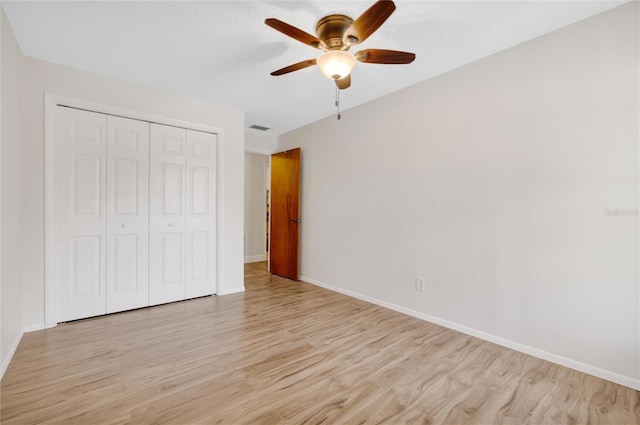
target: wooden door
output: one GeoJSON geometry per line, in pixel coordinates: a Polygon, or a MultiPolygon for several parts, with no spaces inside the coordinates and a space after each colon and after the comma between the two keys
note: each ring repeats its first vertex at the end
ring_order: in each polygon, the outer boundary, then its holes
{"type": "Polygon", "coordinates": [[[208,133],[186,130],[187,147],[186,164],[187,175],[186,180],[187,193],[186,246],[186,298],[191,298],[214,294],[216,290],[216,149],[217,135],[208,133]]]}
{"type": "Polygon", "coordinates": [[[105,224],[106,202],[106,146],[107,120],[106,115],[63,107],[57,107],[55,119],[55,244],[56,280],[58,287],[58,313],[57,318],[59,322],[106,314],[105,268],[106,228],[105,224]]]}
{"type": "Polygon", "coordinates": [[[179,128],[156,124],[150,125],[150,236],[149,259],[150,263],[149,284],[150,290],[149,294],[150,306],[184,299],[186,295],[185,272],[186,219],[185,215],[186,197],[185,165],[186,149],[186,131],[179,128]]]}
{"type": "Polygon", "coordinates": [[[298,280],[299,240],[300,212],[299,200],[300,194],[300,167],[301,149],[298,148],[275,154],[271,156],[271,193],[270,216],[270,238],[269,263],[271,273],[294,280],[298,280]]]}
{"type": "Polygon", "coordinates": [[[107,313],[115,312],[148,306],[149,302],[148,272],[149,268],[148,258],[149,218],[148,202],[149,182],[149,123],[142,121],[112,116],[107,116],[107,123],[107,263],[106,279],[107,297],[107,313]]]}

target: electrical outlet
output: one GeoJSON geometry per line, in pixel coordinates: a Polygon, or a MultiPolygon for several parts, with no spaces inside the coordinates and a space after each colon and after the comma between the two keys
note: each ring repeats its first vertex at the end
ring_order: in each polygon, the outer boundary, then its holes
{"type": "Polygon", "coordinates": [[[415,287],[416,291],[424,292],[425,290],[425,279],[424,277],[416,276],[415,281],[415,287]]]}

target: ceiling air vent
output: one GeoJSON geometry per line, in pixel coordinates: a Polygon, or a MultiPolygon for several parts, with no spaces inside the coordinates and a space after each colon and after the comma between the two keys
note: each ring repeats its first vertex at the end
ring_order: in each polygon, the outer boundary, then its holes
{"type": "Polygon", "coordinates": [[[258,125],[254,125],[256,124],[252,125],[248,128],[255,129],[261,131],[265,131],[270,129],[271,128],[262,126],[258,125]]]}

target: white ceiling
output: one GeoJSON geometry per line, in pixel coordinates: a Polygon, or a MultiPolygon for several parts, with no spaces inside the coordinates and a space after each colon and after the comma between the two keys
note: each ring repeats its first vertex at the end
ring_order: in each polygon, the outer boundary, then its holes
{"type": "MultiPolygon", "coordinates": [[[[187,95],[238,108],[246,112],[246,125],[257,124],[271,128],[270,133],[281,134],[335,113],[335,86],[314,67],[277,77],[269,76],[270,72],[299,61],[316,57],[320,52],[265,26],[264,18],[275,17],[313,34],[317,19],[338,11],[356,19],[374,1],[235,1],[119,2],[111,1],[71,2],[2,2],[22,50],[26,55],[177,94],[187,95]]],[[[346,109],[408,86],[622,4],[625,1],[408,1],[396,0],[397,9],[378,31],[362,44],[351,49],[375,48],[412,51],[418,56],[411,65],[388,65],[358,64],[352,74],[352,87],[341,92],[341,107],[346,109]]]]}

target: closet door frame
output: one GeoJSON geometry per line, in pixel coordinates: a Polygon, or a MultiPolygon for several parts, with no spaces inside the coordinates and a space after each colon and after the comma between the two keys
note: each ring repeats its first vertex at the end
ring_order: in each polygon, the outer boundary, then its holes
{"type": "Polygon", "coordinates": [[[44,298],[44,328],[56,327],[58,320],[58,283],[56,279],[55,252],[55,113],[57,106],[64,106],[99,113],[183,128],[186,129],[216,134],[217,138],[216,185],[216,241],[216,293],[220,293],[222,285],[221,278],[221,262],[220,253],[224,252],[220,230],[223,205],[223,189],[222,185],[224,170],[223,157],[222,153],[225,139],[223,129],[211,126],[180,120],[139,111],[123,109],[113,106],[45,92],[44,105],[44,207],[45,211],[44,224],[45,267],[44,274],[45,291],[44,298]]]}

